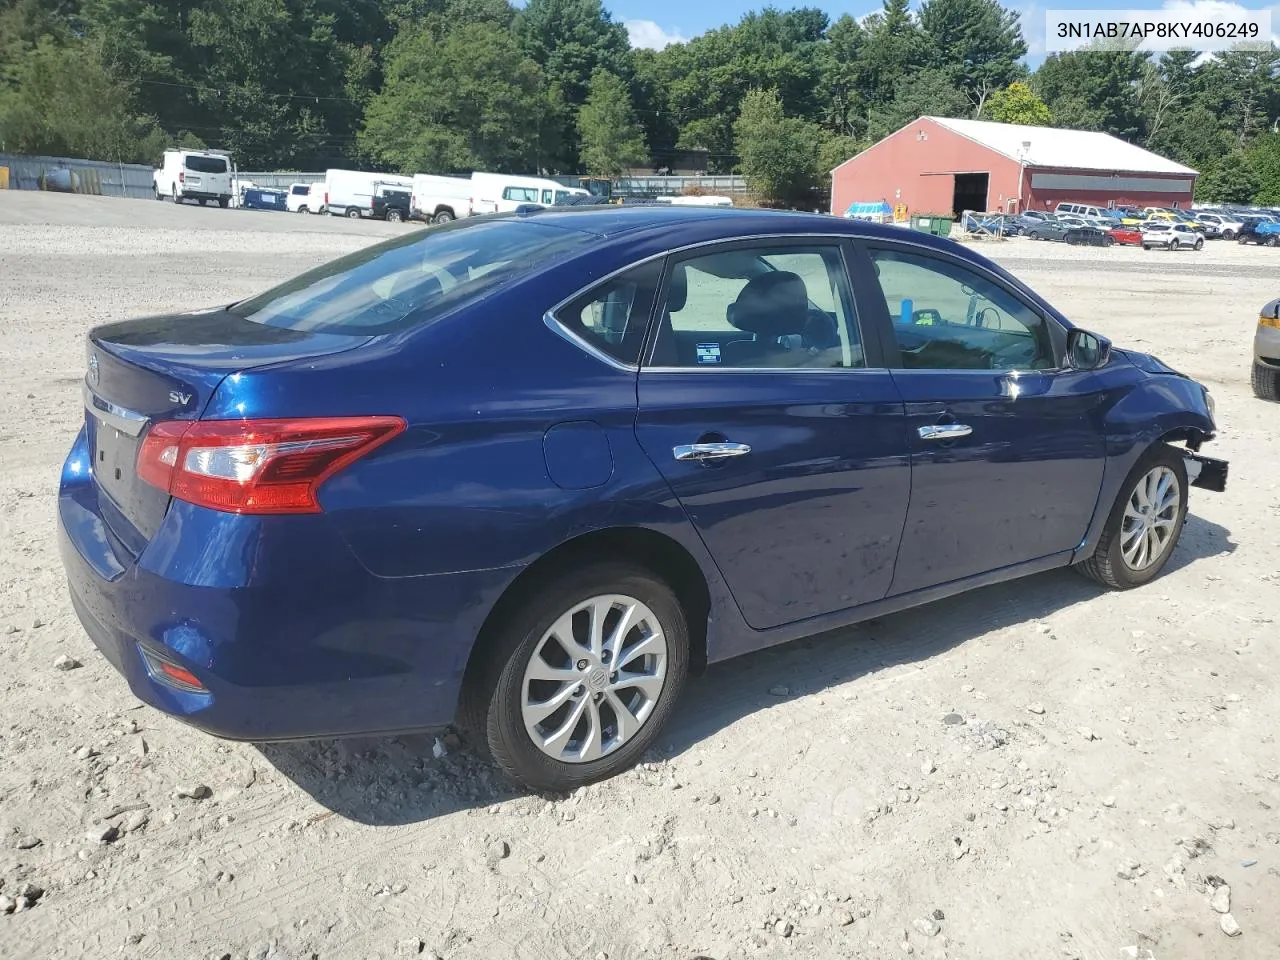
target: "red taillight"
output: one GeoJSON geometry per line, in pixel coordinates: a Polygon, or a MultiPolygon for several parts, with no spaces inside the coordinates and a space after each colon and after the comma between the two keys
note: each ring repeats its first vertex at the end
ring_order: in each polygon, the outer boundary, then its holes
{"type": "Polygon", "coordinates": [[[178,176],[178,180],[181,184],[185,182],[185,174],[183,171],[179,171],[178,176]]]}
{"type": "Polygon", "coordinates": [[[329,195],[326,189],[324,196],[324,204],[327,208],[329,201],[329,195]]]}
{"type": "Polygon", "coordinates": [[[225,421],[171,421],[154,424],[145,438],[138,453],[137,471],[139,478],[181,500],[220,511],[247,514],[319,513],[318,489],[326,479],[403,431],[406,422],[398,417],[373,416],[367,417],[225,421]]]}

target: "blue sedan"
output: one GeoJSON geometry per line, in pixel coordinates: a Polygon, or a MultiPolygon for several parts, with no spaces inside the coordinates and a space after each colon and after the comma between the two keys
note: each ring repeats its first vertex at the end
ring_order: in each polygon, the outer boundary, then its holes
{"type": "Polygon", "coordinates": [[[1041,570],[1072,566],[1110,588],[1133,588],[1156,578],[1177,546],[1192,486],[1223,490],[1227,465],[1197,453],[1216,431],[1209,391],[1148,355],[1122,350],[1077,327],[1000,266],[950,241],[888,227],[819,216],[706,208],[612,207],[478,218],[407,234],[322,266],[261,295],[222,307],[99,326],[88,334],[84,424],[62,469],[58,510],[61,550],[75,609],[89,636],[141,700],[215,735],[253,741],[419,731],[458,723],[517,782],[554,791],[605,778],[635,763],[668,720],[687,675],[712,662],[1041,570]]]}

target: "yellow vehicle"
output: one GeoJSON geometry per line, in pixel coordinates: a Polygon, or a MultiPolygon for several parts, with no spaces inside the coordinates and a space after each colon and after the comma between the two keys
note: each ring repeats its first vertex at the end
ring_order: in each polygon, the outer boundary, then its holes
{"type": "Polygon", "coordinates": [[[1183,211],[1152,207],[1144,208],[1148,220],[1155,220],[1163,222],[1182,222],[1197,230],[1204,230],[1204,225],[1183,211]]]}

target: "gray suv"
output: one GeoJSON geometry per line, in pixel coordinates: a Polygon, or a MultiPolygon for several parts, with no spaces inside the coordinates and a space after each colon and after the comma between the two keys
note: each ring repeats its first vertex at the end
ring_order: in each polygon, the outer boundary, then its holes
{"type": "Polygon", "coordinates": [[[1260,312],[1254,338],[1253,351],[1252,388],[1257,397],[1274,401],[1280,400],[1280,297],[1265,305],[1260,312]]]}

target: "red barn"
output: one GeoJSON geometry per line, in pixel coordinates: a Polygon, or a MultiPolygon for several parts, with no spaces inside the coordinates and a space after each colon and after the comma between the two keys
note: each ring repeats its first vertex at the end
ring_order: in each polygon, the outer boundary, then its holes
{"type": "Polygon", "coordinates": [[[966,210],[993,211],[1051,210],[1061,201],[1106,206],[1120,205],[1190,207],[1197,171],[1104,133],[923,116],[832,170],[832,214],[842,215],[851,203],[887,201],[891,205],[905,204],[909,213],[957,215],[966,210]]]}

